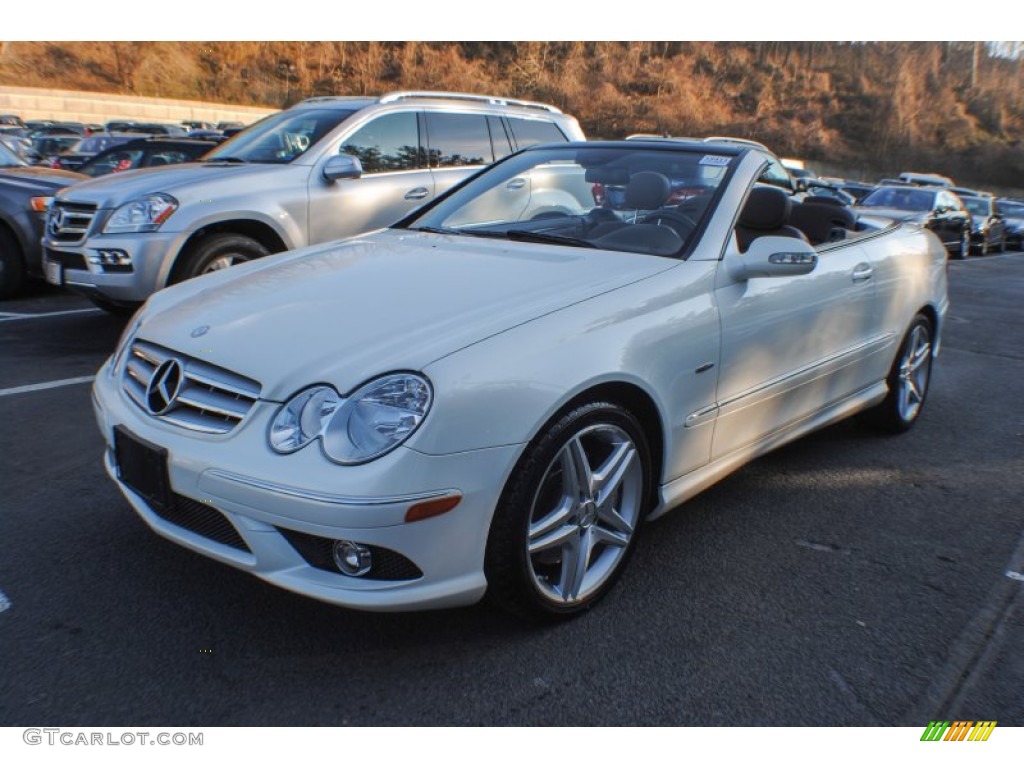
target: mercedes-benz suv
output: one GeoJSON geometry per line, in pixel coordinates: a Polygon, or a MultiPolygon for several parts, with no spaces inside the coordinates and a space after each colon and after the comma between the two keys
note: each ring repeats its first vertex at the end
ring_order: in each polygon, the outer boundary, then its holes
{"type": "Polygon", "coordinates": [[[51,206],[43,240],[46,275],[50,282],[77,290],[108,311],[127,311],[166,285],[269,254],[346,237],[390,225],[483,166],[531,144],[585,139],[577,121],[551,105],[495,97],[431,92],[398,92],[379,97],[316,97],[269,116],[209,153],[202,162],[127,172],[78,184],[60,193],[51,206]]]}

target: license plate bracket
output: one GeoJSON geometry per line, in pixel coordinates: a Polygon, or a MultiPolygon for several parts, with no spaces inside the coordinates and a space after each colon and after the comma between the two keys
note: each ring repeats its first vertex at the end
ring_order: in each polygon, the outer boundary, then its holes
{"type": "Polygon", "coordinates": [[[135,435],[121,425],[115,425],[114,430],[114,443],[115,461],[118,479],[146,501],[151,507],[160,512],[166,511],[170,505],[171,494],[167,464],[168,454],[167,449],[151,444],[135,435]]]}

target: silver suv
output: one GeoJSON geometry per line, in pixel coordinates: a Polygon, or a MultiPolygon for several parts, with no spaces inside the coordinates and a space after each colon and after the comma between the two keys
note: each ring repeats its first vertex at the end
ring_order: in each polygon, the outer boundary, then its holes
{"type": "Polygon", "coordinates": [[[390,225],[486,164],[531,144],[585,139],[576,119],[549,105],[495,97],[435,92],[398,92],[379,97],[323,97],[309,99],[287,110],[269,116],[209,153],[200,163],[125,172],[77,184],[58,193],[49,210],[43,241],[46,279],[84,293],[104,310],[125,311],[166,285],[266,255],[344,237],[390,225]]]}

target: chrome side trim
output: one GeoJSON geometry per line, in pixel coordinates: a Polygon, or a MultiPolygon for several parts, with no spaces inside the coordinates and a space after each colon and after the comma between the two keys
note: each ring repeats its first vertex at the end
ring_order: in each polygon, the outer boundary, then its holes
{"type": "Polygon", "coordinates": [[[831,364],[869,349],[876,347],[880,348],[893,341],[897,336],[892,333],[886,333],[842,351],[836,353],[825,358],[806,365],[794,371],[781,375],[722,401],[717,404],[720,409],[726,409],[742,400],[751,398],[767,390],[787,384],[808,374],[824,368],[831,364]]]}
{"type": "Polygon", "coordinates": [[[352,506],[381,506],[430,500],[458,494],[457,490],[451,489],[385,497],[357,497],[323,493],[279,484],[245,476],[224,470],[209,469],[204,474],[231,482],[282,495],[337,505],[352,506]]]}

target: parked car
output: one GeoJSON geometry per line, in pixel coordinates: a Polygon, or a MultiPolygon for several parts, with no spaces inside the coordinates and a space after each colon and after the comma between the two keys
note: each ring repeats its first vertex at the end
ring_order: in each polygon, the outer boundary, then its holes
{"type": "Polygon", "coordinates": [[[980,255],[987,256],[991,250],[1001,253],[1006,250],[1006,227],[1002,216],[996,208],[994,198],[990,196],[983,196],[979,197],[960,195],[961,200],[971,216],[971,248],[980,255]]]}
{"type": "Polygon", "coordinates": [[[131,307],[165,285],[273,253],[387,226],[485,165],[524,146],[540,142],[584,138],[576,120],[549,106],[492,97],[424,92],[402,92],[379,97],[314,98],[267,118],[211,151],[201,164],[188,164],[155,172],[133,171],[80,184],[57,197],[53,215],[65,208],[90,211],[93,218],[86,233],[50,230],[44,243],[49,261],[62,265],[56,276],[112,312],[131,307]],[[99,252],[108,261],[86,267],[99,252]]]}
{"type": "Polygon", "coordinates": [[[854,198],[856,204],[862,200],[876,188],[874,184],[870,184],[865,182],[850,181],[846,180],[838,184],[839,188],[854,198]]]}
{"type": "Polygon", "coordinates": [[[845,240],[817,247],[787,221],[793,198],[778,188],[756,184],[770,158],[758,149],[737,145],[637,140],[543,145],[506,157],[387,230],[304,249],[176,285],[151,297],[95,378],[92,403],[106,444],[105,465],[130,504],[155,533],[288,590],[336,604],[374,610],[437,608],[473,603],[486,594],[512,611],[547,617],[566,617],[593,607],[621,575],[645,522],[671,510],[741,465],[801,435],[859,412],[887,431],[905,432],[921,417],[947,310],[946,255],[936,238],[917,227],[886,223],[849,231],[845,240]],[[667,204],[674,186],[714,186],[702,209],[684,213],[667,204]],[[624,188],[622,207],[594,204],[594,183],[624,188]],[[535,180],[547,191],[542,201],[532,195],[535,180]]]}
{"type": "Polygon", "coordinates": [[[32,146],[28,156],[37,164],[51,165],[59,155],[77,145],[82,139],[81,135],[73,133],[65,133],[63,134],[52,134],[34,135],[31,140],[32,146]]]}
{"type": "Polygon", "coordinates": [[[997,199],[996,204],[996,209],[1003,217],[1005,225],[1007,245],[1018,250],[1024,249],[1024,202],[1006,199],[997,199]]]}
{"type": "Polygon", "coordinates": [[[904,182],[923,186],[953,187],[954,183],[952,179],[935,173],[904,172],[899,175],[899,179],[904,182]]]}
{"type": "Polygon", "coordinates": [[[222,132],[227,130],[244,129],[245,124],[239,121],[232,121],[221,121],[215,124],[215,129],[222,132]]]}
{"type": "Polygon", "coordinates": [[[27,277],[42,277],[41,240],[47,206],[57,191],[85,177],[69,172],[30,166],[23,158],[0,142],[0,299],[9,298],[18,292],[27,277]]]}
{"type": "Polygon", "coordinates": [[[142,168],[152,168],[191,162],[200,158],[216,146],[216,142],[188,139],[142,138],[132,136],[129,141],[121,143],[94,156],[79,166],[78,171],[86,176],[95,177],[113,173],[120,173],[142,168]]]}
{"type": "Polygon", "coordinates": [[[76,170],[86,162],[105,150],[137,139],[137,135],[131,134],[95,133],[83,139],[57,156],[51,164],[51,167],[69,170],[76,170]]]}
{"type": "Polygon", "coordinates": [[[25,124],[19,116],[11,114],[0,115],[0,126],[10,126],[20,128],[26,128],[25,124]]]}
{"type": "Polygon", "coordinates": [[[798,179],[797,183],[801,185],[809,197],[823,197],[832,199],[844,205],[849,206],[855,205],[857,201],[855,197],[847,192],[838,185],[833,183],[814,178],[803,177],[802,179],[798,179]]]}
{"type": "Polygon", "coordinates": [[[887,185],[879,187],[862,200],[856,210],[861,213],[890,218],[895,220],[918,223],[934,231],[953,258],[967,258],[970,252],[971,216],[959,198],[947,190],[931,187],[891,186],[887,185]]]}

